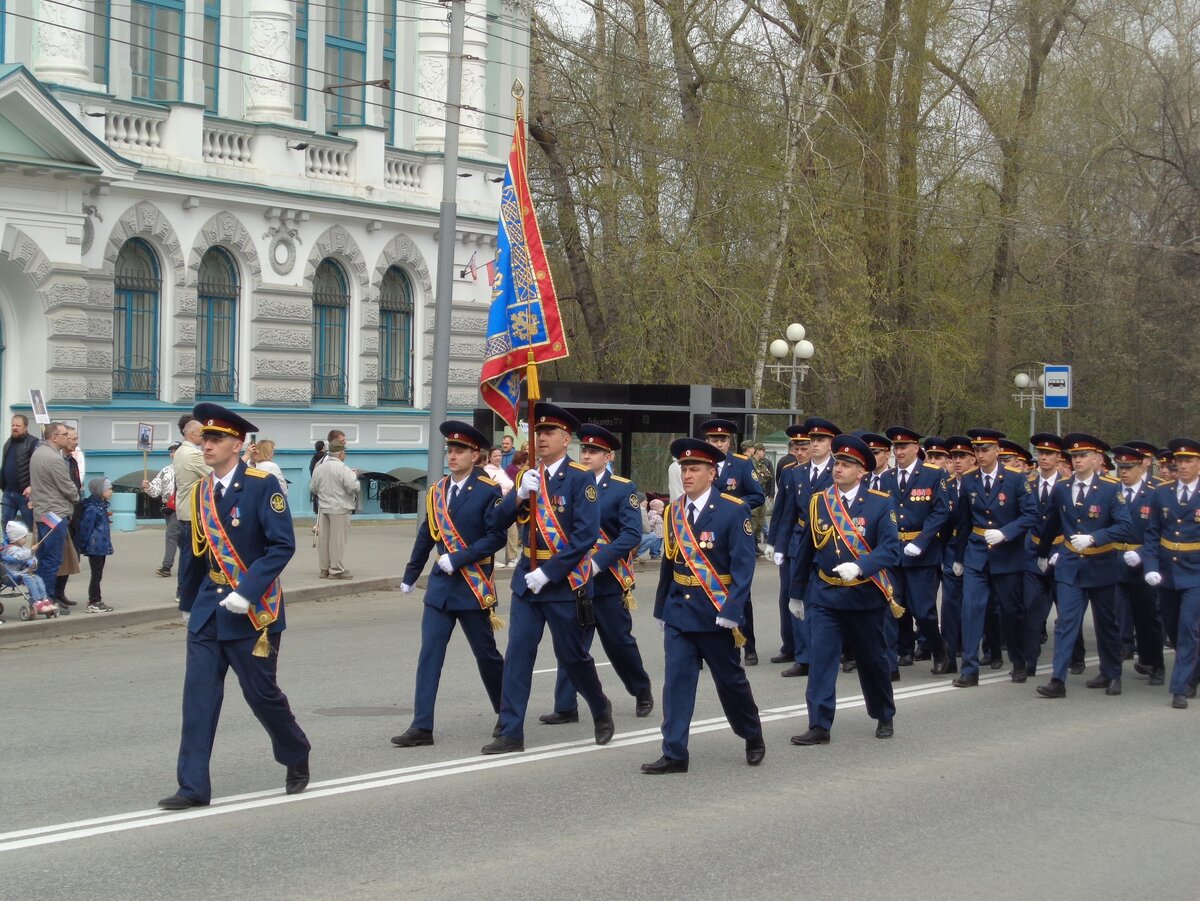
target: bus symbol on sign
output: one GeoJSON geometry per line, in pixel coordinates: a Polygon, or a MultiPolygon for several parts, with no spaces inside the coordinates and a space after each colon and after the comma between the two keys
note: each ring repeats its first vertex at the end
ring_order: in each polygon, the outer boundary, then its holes
{"type": "Polygon", "coordinates": [[[1048,410],[1061,410],[1070,409],[1072,404],[1072,382],[1071,367],[1067,365],[1045,365],[1044,370],[1044,407],[1048,410]]]}

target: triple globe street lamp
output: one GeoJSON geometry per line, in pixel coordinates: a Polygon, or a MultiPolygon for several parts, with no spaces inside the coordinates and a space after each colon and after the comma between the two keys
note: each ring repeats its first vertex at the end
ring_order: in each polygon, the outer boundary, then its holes
{"type": "Polygon", "coordinates": [[[810,369],[808,361],[813,357],[815,350],[813,343],[805,338],[806,330],[802,324],[794,322],[787,326],[784,338],[779,338],[772,341],[768,347],[770,355],[780,362],[768,365],[777,381],[783,382],[783,374],[790,370],[790,398],[789,409],[796,412],[798,384],[802,384],[810,369]]]}
{"type": "Polygon", "coordinates": [[[1029,432],[1030,438],[1036,431],[1036,412],[1038,399],[1044,401],[1046,380],[1044,372],[1036,376],[1023,371],[1016,373],[1012,381],[1017,390],[1013,396],[1018,402],[1019,406],[1023,409],[1027,400],[1029,404],[1030,420],[1029,432]]]}

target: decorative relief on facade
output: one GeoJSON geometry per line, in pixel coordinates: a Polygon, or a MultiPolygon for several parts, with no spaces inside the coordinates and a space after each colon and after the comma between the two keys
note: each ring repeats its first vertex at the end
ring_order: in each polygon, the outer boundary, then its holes
{"type": "Polygon", "coordinates": [[[307,404],[311,401],[310,388],[306,385],[302,387],[280,385],[260,385],[257,389],[256,403],[307,404]]]}
{"type": "Polygon", "coordinates": [[[177,397],[179,402],[193,403],[195,397],[195,386],[193,381],[181,381],[177,383],[177,397]]]}
{"type": "Polygon", "coordinates": [[[196,371],[196,354],[193,352],[185,351],[177,354],[175,370],[177,374],[182,374],[193,375],[196,371]]]}
{"type": "Polygon", "coordinates": [[[444,131],[445,104],[435,98],[446,96],[447,62],[444,56],[427,53],[421,56],[417,107],[420,117],[418,128],[444,131]]]}
{"type": "Polygon", "coordinates": [[[257,319],[292,320],[307,322],[312,322],[312,302],[292,302],[270,299],[262,299],[257,301],[257,319]]]}
{"type": "MultiPolygon", "coordinates": [[[[83,379],[64,379],[51,379],[50,393],[46,400],[53,401],[85,400],[92,399],[89,394],[89,383],[83,379]]],[[[111,392],[111,385],[109,391],[111,392]]]]}
{"type": "Polygon", "coordinates": [[[176,299],[176,307],[179,315],[196,316],[198,309],[198,294],[195,290],[189,289],[184,289],[177,292],[176,299]]]}
{"type": "Polygon", "coordinates": [[[331,256],[348,265],[360,285],[365,289],[367,285],[367,267],[359,245],[345,228],[339,225],[334,225],[325,231],[316,241],[307,261],[305,273],[305,282],[310,285],[320,261],[331,256]]]}
{"type": "Polygon", "coordinates": [[[81,346],[59,345],[52,346],[50,364],[52,369],[87,369],[87,350],[81,346]]]}
{"type": "Polygon", "coordinates": [[[185,277],[185,264],[179,239],[165,214],[151,203],[143,201],[126,211],[115,223],[106,246],[104,256],[104,268],[109,277],[113,277],[117,257],[121,248],[130,238],[141,237],[149,241],[166,258],[161,267],[164,274],[173,273],[175,284],[182,287],[185,277]]]}
{"type": "Polygon", "coordinates": [[[450,407],[467,408],[473,408],[479,400],[475,391],[460,390],[450,390],[448,393],[448,404],[450,407]]]}
{"type": "Polygon", "coordinates": [[[109,402],[112,398],[112,386],[111,379],[104,381],[88,381],[85,388],[86,396],[86,400],[93,402],[109,402]]]}
{"type": "Polygon", "coordinates": [[[378,332],[364,334],[362,342],[362,352],[365,354],[378,354],[378,332]]]}
{"type": "Polygon", "coordinates": [[[484,110],[486,106],[486,76],[482,65],[469,64],[464,67],[462,82],[462,103],[471,109],[463,109],[460,120],[461,127],[469,129],[465,143],[486,146],[486,141],[482,139],[484,124],[484,110]]]}
{"type": "Polygon", "coordinates": [[[103,222],[103,218],[95,204],[84,204],[82,209],[84,216],[83,230],[81,248],[81,252],[84,256],[89,252],[94,242],[96,228],[93,219],[97,222],[103,222]]]}
{"type": "Polygon", "coordinates": [[[307,379],[311,377],[311,363],[305,359],[282,359],[264,356],[260,356],[255,359],[255,375],[307,379]]]}
{"type": "Polygon", "coordinates": [[[376,361],[372,360],[363,360],[361,363],[361,372],[363,381],[375,382],[378,378],[378,365],[376,361]]]}
{"type": "Polygon", "coordinates": [[[413,280],[424,292],[427,301],[433,302],[433,289],[432,280],[428,266],[422,254],[413,241],[407,236],[402,234],[396,236],[385,246],[375,270],[372,285],[378,290],[384,275],[391,266],[399,265],[406,270],[413,280]]]}
{"type": "Polygon", "coordinates": [[[256,339],[254,349],[259,350],[275,348],[286,349],[310,349],[312,342],[311,331],[281,328],[259,328],[256,333],[256,339]]]}
{"type": "Polygon", "coordinates": [[[188,320],[184,319],[176,322],[176,335],[175,344],[194,345],[196,340],[196,322],[193,320],[188,320]]]}
{"type": "Polygon", "coordinates": [[[363,407],[378,407],[378,392],[376,388],[366,388],[363,393],[363,407]]]}
{"type": "Polygon", "coordinates": [[[376,328],[379,324],[379,309],[376,303],[364,304],[362,308],[362,323],[365,328],[376,328]]]}
{"type": "Polygon", "coordinates": [[[248,80],[250,90],[259,97],[273,99],[290,98],[291,78],[290,51],[292,40],[290,24],[272,18],[252,17],[250,23],[250,56],[252,60],[248,80]]]}
{"type": "Polygon", "coordinates": [[[452,340],[450,346],[450,353],[452,357],[478,358],[482,359],[483,353],[484,342],[482,338],[474,340],[452,340]]]}
{"type": "Polygon", "coordinates": [[[113,336],[113,319],[111,314],[106,316],[89,316],[86,320],[86,333],[88,337],[99,340],[111,340],[113,336]]]}
{"type": "Polygon", "coordinates": [[[62,60],[76,61],[81,65],[85,58],[84,45],[84,31],[79,28],[86,20],[82,0],[55,0],[51,2],[44,0],[38,6],[38,28],[39,58],[46,57],[62,60]]]}
{"type": "Polygon", "coordinates": [[[73,337],[82,337],[89,336],[89,319],[83,315],[59,315],[50,318],[48,322],[48,334],[50,338],[73,337]]]}
{"type": "Polygon", "coordinates": [[[114,360],[114,355],[112,350],[107,348],[89,348],[87,352],[87,368],[93,370],[103,370],[112,371],[114,360]]]}
{"type": "Polygon", "coordinates": [[[201,228],[191,251],[187,277],[188,284],[196,285],[201,258],[212,246],[221,246],[230,249],[251,278],[243,280],[256,288],[261,282],[261,265],[252,236],[240,221],[228,211],[222,211],[210,218],[201,228]]]}
{"type": "Polygon", "coordinates": [[[10,261],[18,265],[37,287],[41,287],[53,268],[51,263],[41,250],[39,244],[19,229],[10,225],[6,231],[3,251],[10,261]]]}
{"type": "Polygon", "coordinates": [[[46,311],[64,307],[79,307],[86,306],[88,302],[89,288],[87,282],[78,276],[70,275],[50,276],[44,283],[39,291],[46,311]]]}

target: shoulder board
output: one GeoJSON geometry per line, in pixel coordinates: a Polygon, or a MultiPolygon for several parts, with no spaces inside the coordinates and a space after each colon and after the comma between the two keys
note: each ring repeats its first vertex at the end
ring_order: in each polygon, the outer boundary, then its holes
{"type": "Polygon", "coordinates": [[[1024,471],[1007,465],[1004,468],[1006,471],[1020,475],[1024,475],[1024,471]]]}
{"type": "Polygon", "coordinates": [[[245,472],[246,476],[257,478],[265,478],[268,474],[267,472],[256,468],[248,467],[245,472]]]}
{"type": "Polygon", "coordinates": [[[576,461],[572,460],[569,465],[573,468],[582,471],[586,472],[590,472],[590,469],[586,466],[576,461]]]}
{"type": "Polygon", "coordinates": [[[494,487],[498,487],[498,483],[489,477],[484,475],[479,475],[478,480],[482,483],[494,487]]]}
{"type": "Polygon", "coordinates": [[[962,473],[963,477],[977,472],[979,467],[973,467],[962,473]]]}
{"type": "Polygon", "coordinates": [[[781,472],[797,465],[797,461],[793,459],[782,466],[781,472]]]}
{"type": "Polygon", "coordinates": [[[736,496],[726,493],[722,492],[720,496],[726,499],[734,502],[738,504],[745,504],[744,500],[736,496]]]}
{"type": "Polygon", "coordinates": [[[1034,471],[1030,471],[1027,475],[1027,481],[1032,483],[1038,480],[1038,474],[1036,470],[1034,471]]]}
{"type": "Polygon", "coordinates": [[[611,481],[623,484],[631,484],[632,480],[614,474],[610,474],[610,481],[611,481]]]}
{"type": "Polygon", "coordinates": [[[731,455],[739,459],[748,460],[749,456],[736,452],[731,455]]]}
{"type": "Polygon", "coordinates": [[[942,467],[936,464],[927,462],[922,464],[923,468],[926,468],[941,471],[942,467]]]}
{"type": "Polygon", "coordinates": [[[1158,478],[1155,487],[1167,486],[1175,484],[1175,479],[1170,479],[1158,478]]]}
{"type": "Polygon", "coordinates": [[[874,495],[886,498],[891,498],[892,496],[890,493],[874,489],[868,489],[868,493],[874,495]]]}
{"type": "Polygon", "coordinates": [[[1101,481],[1107,483],[1114,484],[1118,483],[1119,480],[1110,476],[1103,475],[1099,477],[1101,481]]]}

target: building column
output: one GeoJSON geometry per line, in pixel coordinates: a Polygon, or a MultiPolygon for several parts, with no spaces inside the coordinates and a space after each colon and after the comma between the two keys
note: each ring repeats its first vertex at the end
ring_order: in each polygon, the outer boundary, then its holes
{"type": "MultiPolygon", "coordinates": [[[[465,33],[462,90],[462,105],[471,109],[462,109],[460,121],[460,152],[467,156],[485,155],[488,145],[487,136],[484,130],[487,101],[486,90],[487,84],[488,44],[486,30],[481,24],[467,28],[465,33]]],[[[488,22],[486,0],[467,0],[468,23],[483,23],[488,22]]]]}
{"type": "Polygon", "coordinates": [[[250,121],[270,122],[291,121],[293,117],[292,88],[292,58],[294,46],[293,30],[294,24],[293,11],[289,0],[251,0],[249,10],[247,55],[243,57],[246,67],[246,107],[245,118],[250,121]]]}
{"type": "Polygon", "coordinates": [[[35,52],[34,73],[40,81],[66,85],[91,84],[91,71],[88,64],[85,38],[89,31],[84,0],[39,0],[36,13],[37,21],[34,34],[35,52]]]}

